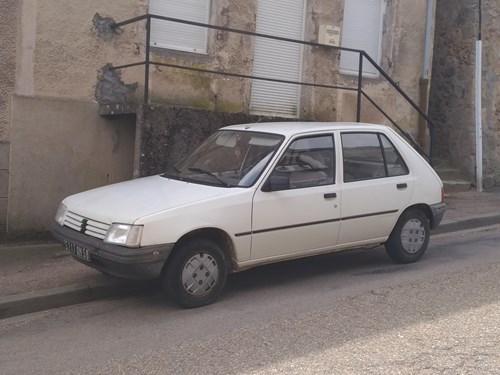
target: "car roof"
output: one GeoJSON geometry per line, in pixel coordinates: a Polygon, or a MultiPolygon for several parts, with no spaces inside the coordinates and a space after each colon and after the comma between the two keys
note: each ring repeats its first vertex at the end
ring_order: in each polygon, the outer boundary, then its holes
{"type": "Polygon", "coordinates": [[[221,129],[226,130],[254,131],[278,134],[280,134],[288,137],[296,134],[307,133],[311,133],[325,131],[345,130],[352,131],[372,131],[374,130],[385,131],[389,128],[385,125],[351,122],[301,122],[286,121],[282,122],[271,122],[253,123],[233,125],[221,128],[221,129]]]}

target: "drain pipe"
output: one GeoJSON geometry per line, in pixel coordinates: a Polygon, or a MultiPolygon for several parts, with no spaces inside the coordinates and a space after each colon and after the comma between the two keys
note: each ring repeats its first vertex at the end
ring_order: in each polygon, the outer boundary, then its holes
{"type": "Polygon", "coordinates": [[[482,37],[481,33],[482,25],[482,17],[481,0],[478,0],[478,11],[479,15],[478,30],[478,38],[476,42],[476,55],[475,78],[475,119],[476,141],[476,185],[478,193],[483,191],[483,160],[482,137],[482,99],[481,95],[482,91],[482,37]]]}
{"type": "MultiPolygon", "coordinates": [[[[434,0],[427,0],[427,10],[425,28],[424,51],[424,58],[423,75],[419,82],[419,88],[420,108],[424,113],[428,114],[429,90],[430,75],[431,55],[431,49],[433,28],[434,24],[433,20],[434,12],[434,0]]],[[[427,151],[427,123],[425,119],[420,116],[419,118],[418,131],[418,142],[421,148],[427,151]]]]}

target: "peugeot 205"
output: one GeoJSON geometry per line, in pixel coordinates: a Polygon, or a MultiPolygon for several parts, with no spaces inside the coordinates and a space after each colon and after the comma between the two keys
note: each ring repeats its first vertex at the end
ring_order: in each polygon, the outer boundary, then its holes
{"type": "Polygon", "coordinates": [[[52,232],[74,258],[84,264],[111,275],[129,278],[160,278],[163,287],[181,307],[196,307],[212,303],[223,290],[228,274],[264,264],[348,249],[368,247],[384,244],[388,254],[395,262],[408,263],[417,261],[427,249],[432,228],[438,226],[446,210],[441,180],[425,160],[391,128],[380,125],[353,123],[324,123],[285,122],[235,125],[223,128],[211,136],[189,155],[163,173],[86,191],[63,199],[57,212],[52,232]]]}

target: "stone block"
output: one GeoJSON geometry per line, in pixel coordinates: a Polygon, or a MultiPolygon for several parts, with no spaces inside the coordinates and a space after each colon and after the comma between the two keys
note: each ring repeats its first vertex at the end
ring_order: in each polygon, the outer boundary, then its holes
{"type": "Polygon", "coordinates": [[[277,117],[272,118],[238,113],[218,112],[200,109],[159,105],[154,106],[141,106],[138,111],[137,122],[137,129],[138,145],[134,175],[138,177],[152,175],[164,172],[168,167],[173,165],[179,160],[193,150],[211,134],[221,127],[236,124],[257,122],[262,120],[269,121],[278,121],[291,120],[277,117]]]}
{"type": "Polygon", "coordinates": [[[0,142],[0,170],[7,170],[9,169],[10,157],[9,159],[10,153],[10,144],[5,142],[0,142]]]}
{"type": "Polygon", "coordinates": [[[8,197],[9,173],[6,171],[4,171],[0,170],[0,198],[4,198],[8,197]]]}
{"type": "MultiPolygon", "coordinates": [[[[0,198],[0,227],[2,226],[6,226],[7,222],[7,198],[0,198]]],[[[1,229],[0,232],[1,234],[1,229]]]]}

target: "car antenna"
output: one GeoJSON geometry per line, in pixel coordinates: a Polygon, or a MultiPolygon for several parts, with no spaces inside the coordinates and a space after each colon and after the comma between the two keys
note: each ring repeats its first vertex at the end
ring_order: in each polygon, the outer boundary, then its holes
{"type": "Polygon", "coordinates": [[[277,116],[268,115],[264,115],[266,116],[263,116],[257,121],[254,123],[259,123],[265,120],[267,120],[275,118],[277,116]]]}

